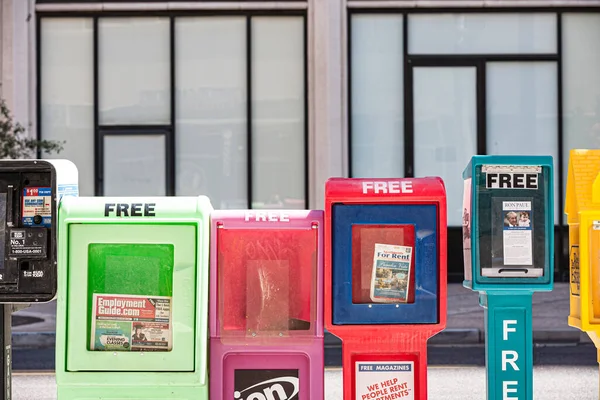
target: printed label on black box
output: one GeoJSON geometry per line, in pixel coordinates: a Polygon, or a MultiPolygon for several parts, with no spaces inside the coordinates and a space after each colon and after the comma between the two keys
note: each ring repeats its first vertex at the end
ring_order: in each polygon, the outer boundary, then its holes
{"type": "Polygon", "coordinates": [[[299,400],[299,377],[298,370],[294,369],[247,369],[241,370],[234,370],[234,387],[233,400],[299,400]]]}

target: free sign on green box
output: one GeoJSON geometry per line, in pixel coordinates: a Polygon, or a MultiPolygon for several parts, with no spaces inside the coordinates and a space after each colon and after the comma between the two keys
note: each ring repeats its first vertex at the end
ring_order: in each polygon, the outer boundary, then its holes
{"type": "Polygon", "coordinates": [[[164,398],[191,399],[206,398],[207,380],[207,341],[209,217],[212,210],[208,197],[126,198],[81,197],[62,200],[59,211],[59,287],[57,301],[56,374],[59,399],[80,399],[96,396],[106,399],[129,398],[164,398]]]}

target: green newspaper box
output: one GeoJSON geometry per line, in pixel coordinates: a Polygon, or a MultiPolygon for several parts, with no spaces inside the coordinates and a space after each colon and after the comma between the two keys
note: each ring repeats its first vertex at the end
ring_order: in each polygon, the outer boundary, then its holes
{"type": "Polygon", "coordinates": [[[103,399],[108,400],[162,399],[195,400],[208,399],[207,343],[208,307],[209,226],[212,207],[207,196],[193,197],[76,197],[63,199],[59,207],[58,282],[56,332],[56,375],[59,400],[103,399]]]}

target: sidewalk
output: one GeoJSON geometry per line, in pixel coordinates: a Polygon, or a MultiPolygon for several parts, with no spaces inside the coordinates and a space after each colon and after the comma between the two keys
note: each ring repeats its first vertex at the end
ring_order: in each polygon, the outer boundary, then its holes
{"type": "MultiPolygon", "coordinates": [[[[533,338],[536,343],[570,344],[581,343],[591,343],[587,335],[574,328],[568,326],[567,319],[569,312],[569,288],[568,283],[556,283],[553,291],[546,293],[537,293],[533,295],[533,338]]],[[[483,308],[478,305],[478,294],[467,289],[458,284],[448,284],[448,320],[446,330],[435,336],[429,341],[430,345],[475,345],[484,343],[485,339],[483,308]]],[[[45,348],[54,347],[55,341],[55,326],[56,306],[55,302],[30,306],[13,314],[13,348],[45,348]]],[[[330,334],[326,334],[325,345],[334,346],[339,345],[340,340],[330,334]]]]}

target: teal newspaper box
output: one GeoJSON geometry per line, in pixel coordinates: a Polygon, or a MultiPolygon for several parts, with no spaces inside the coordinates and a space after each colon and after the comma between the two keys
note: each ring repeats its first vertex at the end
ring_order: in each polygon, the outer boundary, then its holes
{"type": "Polygon", "coordinates": [[[553,287],[554,221],[553,186],[553,160],[551,156],[473,156],[463,173],[464,186],[463,205],[463,216],[464,286],[479,293],[479,303],[484,309],[486,341],[487,400],[515,399],[524,400],[533,398],[533,369],[532,296],[535,291],[550,291],[553,287]]]}
{"type": "Polygon", "coordinates": [[[475,291],[522,289],[537,291],[550,291],[553,286],[554,211],[553,196],[553,161],[551,156],[473,156],[463,173],[464,185],[463,210],[463,244],[465,264],[465,275],[464,286],[475,291]]]}

